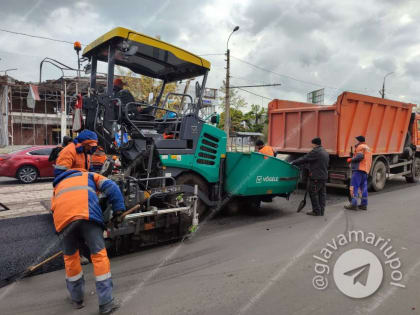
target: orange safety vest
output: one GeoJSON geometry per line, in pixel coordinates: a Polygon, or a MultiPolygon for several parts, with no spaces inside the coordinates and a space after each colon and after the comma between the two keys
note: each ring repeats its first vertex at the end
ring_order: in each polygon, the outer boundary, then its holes
{"type": "Polygon", "coordinates": [[[260,149],[259,152],[260,153],[270,156],[274,156],[274,151],[271,146],[265,145],[264,144],[263,148],[260,149]]]}
{"type": "Polygon", "coordinates": [[[372,154],[371,150],[367,144],[365,143],[360,143],[360,144],[356,146],[355,153],[355,157],[359,152],[359,154],[363,154],[364,156],[363,160],[360,161],[358,166],[358,170],[363,171],[369,174],[371,168],[372,162],[372,154]]]}
{"type": "Polygon", "coordinates": [[[94,165],[103,165],[105,162],[107,158],[106,154],[102,152],[98,153],[95,152],[92,156],[91,159],[91,164],[94,165]]]}
{"type": "Polygon", "coordinates": [[[57,232],[61,231],[70,223],[77,220],[92,220],[103,224],[102,211],[99,204],[97,193],[104,181],[109,180],[105,177],[96,173],[80,172],[75,171],[74,173],[62,178],[57,178],[58,183],[54,186],[53,196],[51,200],[51,209],[53,213],[54,224],[57,232]]]}
{"type": "Polygon", "coordinates": [[[61,151],[56,161],[55,168],[64,171],[71,169],[79,169],[83,170],[88,171],[90,167],[90,155],[83,153],[85,152],[79,153],[75,150],[83,145],[79,143],[76,146],[73,142],[64,147],[61,151]]]}

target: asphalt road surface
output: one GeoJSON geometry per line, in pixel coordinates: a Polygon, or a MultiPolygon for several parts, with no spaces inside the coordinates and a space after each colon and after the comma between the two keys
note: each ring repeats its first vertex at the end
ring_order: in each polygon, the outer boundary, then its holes
{"type": "MultiPolygon", "coordinates": [[[[331,189],[325,217],[312,217],[295,211],[301,197],[301,193],[292,197],[290,201],[279,199],[271,204],[265,204],[257,213],[249,209],[245,213],[228,216],[219,215],[203,224],[195,235],[189,240],[149,249],[112,259],[111,266],[114,284],[114,295],[124,301],[118,314],[328,314],[420,314],[420,256],[420,231],[418,227],[420,220],[420,185],[409,185],[397,180],[389,183],[385,191],[370,195],[368,211],[347,211],[343,209],[345,194],[331,189]],[[349,250],[359,248],[366,249],[375,255],[380,262],[379,266],[372,264],[364,280],[358,276],[345,283],[335,280],[335,263],[341,255],[349,250]],[[398,258],[402,265],[393,270],[382,249],[361,238],[337,245],[338,235],[360,230],[378,240],[381,236],[396,253],[390,258],[398,258]],[[323,273],[328,283],[328,287],[315,289],[313,282],[317,262],[318,272],[323,271],[329,266],[329,274],[323,273]],[[354,291],[360,292],[373,287],[374,293],[364,298],[350,297],[354,291]],[[323,268],[314,255],[327,260],[323,268]],[[331,251],[330,256],[320,251],[325,246],[331,251]],[[382,265],[382,280],[375,286],[382,265]]],[[[95,314],[97,310],[97,298],[94,292],[94,280],[90,264],[84,267],[86,282],[85,308],[75,312],[68,303],[63,270],[24,279],[0,290],[0,314],[95,314]]],[[[363,261],[354,257],[345,261],[352,273],[353,267],[365,266],[363,261]]]]}

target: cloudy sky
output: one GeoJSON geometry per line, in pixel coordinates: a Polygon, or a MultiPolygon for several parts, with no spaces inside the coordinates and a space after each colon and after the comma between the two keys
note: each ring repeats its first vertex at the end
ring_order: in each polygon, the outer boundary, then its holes
{"type": "MultiPolygon", "coordinates": [[[[247,89],[263,97],[305,101],[307,92],[325,87],[326,103],[332,103],[342,91],[349,90],[377,96],[385,74],[395,72],[386,79],[386,97],[420,104],[420,2],[405,0],[202,0],[111,0],[62,1],[58,0],[23,0],[15,1],[2,0],[0,14],[0,29],[15,31],[73,42],[77,40],[86,45],[115,26],[123,26],[152,36],[160,35],[163,40],[204,56],[213,63],[207,87],[219,88],[225,75],[225,61],[226,39],[236,24],[241,29],[232,36],[229,45],[232,57],[232,84],[241,85],[268,83],[282,83],[280,87],[247,89]]],[[[20,80],[37,80],[39,73],[39,63],[45,57],[50,57],[72,66],[77,66],[73,45],[12,34],[0,31],[0,71],[9,68],[19,68],[9,74],[20,80]]],[[[267,104],[267,99],[240,91],[249,103],[267,104]]],[[[46,66],[45,78],[59,78],[60,72],[46,66]]]]}

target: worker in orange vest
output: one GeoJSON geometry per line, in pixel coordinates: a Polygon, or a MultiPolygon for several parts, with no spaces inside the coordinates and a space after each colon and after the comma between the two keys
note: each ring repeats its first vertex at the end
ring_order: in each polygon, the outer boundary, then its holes
{"type": "Polygon", "coordinates": [[[54,176],[56,177],[62,173],[70,169],[82,169],[86,171],[90,170],[90,156],[96,151],[98,143],[98,138],[95,132],[88,130],[83,130],[72,142],[62,149],[58,157],[54,166],[54,176]]]}
{"type": "Polygon", "coordinates": [[[372,152],[367,144],[364,136],[359,136],[355,138],[358,142],[355,148],[355,153],[354,157],[348,158],[346,162],[351,163],[352,172],[352,176],[350,186],[350,192],[352,199],[351,204],[345,206],[345,209],[352,210],[367,210],[368,200],[368,178],[370,170],[372,163],[372,152]],[[361,203],[358,207],[358,201],[359,189],[361,192],[361,203]]]}
{"type": "Polygon", "coordinates": [[[102,146],[98,146],[96,151],[95,151],[91,157],[90,171],[95,172],[100,172],[104,164],[107,159],[107,157],[102,146]]]}
{"type": "Polygon", "coordinates": [[[275,156],[274,151],[271,146],[265,145],[264,142],[260,139],[259,138],[256,142],[256,146],[258,150],[258,152],[269,156],[275,156]]]}
{"type": "Polygon", "coordinates": [[[54,188],[51,203],[51,209],[56,231],[63,236],[63,249],[67,286],[74,308],[78,309],[84,307],[84,281],[83,272],[80,262],[80,240],[86,243],[90,250],[93,269],[96,279],[96,291],[99,303],[99,313],[108,314],[118,307],[118,302],[113,300],[112,291],[113,285],[111,277],[110,265],[103,236],[104,222],[101,208],[99,204],[98,194],[102,193],[106,195],[112,207],[116,219],[121,219],[120,215],[125,211],[124,199],[119,188],[114,182],[99,174],[74,169],[65,171],[56,177],[53,183],[54,188]]]}

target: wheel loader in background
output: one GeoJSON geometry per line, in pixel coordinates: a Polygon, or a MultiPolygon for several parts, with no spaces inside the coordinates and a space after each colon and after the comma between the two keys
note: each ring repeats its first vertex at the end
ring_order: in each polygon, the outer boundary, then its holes
{"type": "MultiPolygon", "coordinates": [[[[127,215],[122,223],[116,227],[111,225],[104,233],[111,248],[117,252],[182,237],[194,223],[194,203],[198,218],[202,219],[210,209],[220,208],[233,199],[258,204],[262,201],[271,201],[274,196],[288,197],[296,189],[299,175],[299,169],[283,161],[257,153],[226,152],[226,133],[211,124],[216,122],[216,117],[212,116],[209,123],[200,118],[200,109],[203,103],[203,95],[211,64],[206,60],[182,49],[157,39],[124,28],[118,27],[98,38],[84,49],[83,57],[89,60],[90,78],[90,92],[83,100],[83,109],[85,117],[85,127],[96,132],[101,145],[107,154],[117,155],[122,164],[118,169],[112,162],[106,163],[102,171],[118,184],[124,196],[127,208],[137,206],[136,211],[127,215]],[[113,94],[114,71],[116,66],[127,68],[135,73],[160,80],[162,87],[153,104],[143,101],[125,102],[113,94]],[[167,83],[201,77],[201,85],[197,80],[195,97],[187,94],[171,93],[163,94],[167,83]],[[95,89],[99,61],[107,64],[107,89],[102,93],[95,89]],[[184,107],[175,110],[167,108],[168,100],[174,97],[188,99],[184,107]]],[[[106,220],[110,220],[108,208],[104,213],[106,220]]]]}

